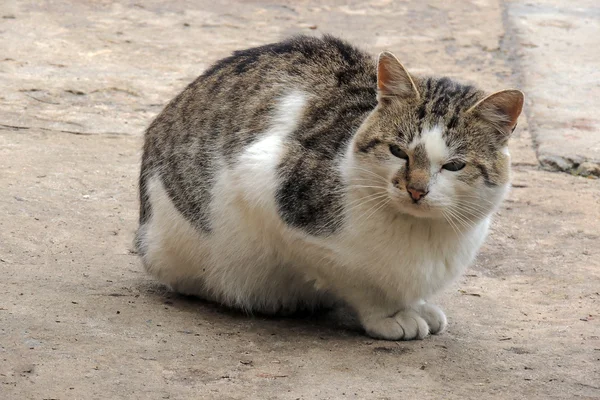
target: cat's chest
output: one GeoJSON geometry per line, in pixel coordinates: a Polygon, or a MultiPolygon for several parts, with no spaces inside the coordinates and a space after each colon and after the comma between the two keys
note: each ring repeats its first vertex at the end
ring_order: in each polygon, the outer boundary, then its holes
{"type": "Polygon", "coordinates": [[[377,279],[384,277],[392,290],[398,290],[408,297],[422,298],[427,296],[458,276],[473,260],[486,234],[488,221],[483,221],[470,232],[457,233],[442,225],[422,223],[412,224],[408,221],[405,225],[381,227],[371,227],[365,226],[347,234],[343,246],[346,250],[346,262],[364,266],[363,271],[377,279]]]}

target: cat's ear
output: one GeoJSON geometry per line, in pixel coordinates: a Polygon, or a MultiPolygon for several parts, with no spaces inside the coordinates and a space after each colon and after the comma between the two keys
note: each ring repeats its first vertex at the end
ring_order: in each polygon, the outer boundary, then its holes
{"type": "Polygon", "coordinates": [[[518,90],[511,89],[497,92],[486,97],[474,105],[469,111],[477,113],[480,117],[491,123],[503,132],[512,133],[517,124],[517,120],[522,111],[524,100],[524,96],[522,92],[518,90]]]}
{"type": "Polygon", "coordinates": [[[377,74],[378,96],[378,101],[381,102],[391,98],[414,99],[420,99],[419,93],[413,79],[404,67],[392,53],[388,52],[382,52],[378,58],[377,74]]]}

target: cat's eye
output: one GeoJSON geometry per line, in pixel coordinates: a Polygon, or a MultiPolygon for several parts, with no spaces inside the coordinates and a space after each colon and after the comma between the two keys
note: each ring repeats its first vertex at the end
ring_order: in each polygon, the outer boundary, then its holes
{"type": "Polygon", "coordinates": [[[464,162],[458,161],[452,161],[454,162],[450,162],[443,165],[442,168],[447,170],[450,171],[458,171],[464,168],[466,164],[464,162]]]}
{"type": "Polygon", "coordinates": [[[406,152],[402,150],[399,146],[395,145],[390,145],[390,152],[396,157],[406,160],[408,159],[408,156],[406,152]]]}

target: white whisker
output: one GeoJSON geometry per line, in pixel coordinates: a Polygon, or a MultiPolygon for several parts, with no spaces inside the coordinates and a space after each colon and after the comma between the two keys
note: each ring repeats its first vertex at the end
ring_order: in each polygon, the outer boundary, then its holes
{"type": "Polygon", "coordinates": [[[353,166],[347,168],[354,169],[360,171],[365,172],[369,174],[378,178],[387,183],[387,179],[384,177],[370,170],[364,168],[353,166]]]}

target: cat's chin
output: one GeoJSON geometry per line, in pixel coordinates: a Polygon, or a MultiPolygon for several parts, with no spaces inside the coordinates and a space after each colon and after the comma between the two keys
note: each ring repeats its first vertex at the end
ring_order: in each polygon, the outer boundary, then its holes
{"type": "Polygon", "coordinates": [[[436,219],[443,218],[443,214],[436,209],[428,205],[424,204],[399,204],[397,207],[398,211],[402,214],[408,215],[413,217],[427,219],[436,219]]]}

